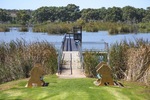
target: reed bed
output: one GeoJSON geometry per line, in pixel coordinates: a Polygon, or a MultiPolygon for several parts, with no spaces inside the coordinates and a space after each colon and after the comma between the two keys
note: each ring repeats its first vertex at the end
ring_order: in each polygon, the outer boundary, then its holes
{"type": "Polygon", "coordinates": [[[35,25],[33,29],[34,32],[46,32],[50,34],[58,34],[67,33],[71,31],[73,26],[82,26],[84,31],[90,32],[107,31],[108,31],[110,35],[121,34],[137,33],[140,32],[150,32],[150,27],[149,29],[150,23],[145,23],[131,24],[119,22],[118,23],[112,22],[93,21],[86,22],[82,20],[79,20],[75,22],[66,23],[68,22],[52,23],[44,23],[40,25],[35,25]]]}
{"type": "Polygon", "coordinates": [[[92,22],[84,23],[83,25],[83,29],[88,32],[93,32],[104,31],[108,31],[110,35],[121,34],[137,33],[146,33],[150,32],[150,23],[142,23],[134,24],[120,23],[122,22],[117,23],[111,22],[106,22],[94,21],[92,22]]]}
{"type": "Polygon", "coordinates": [[[72,29],[72,25],[74,24],[64,23],[58,23],[60,24],[56,23],[48,23],[50,24],[36,25],[34,26],[33,31],[36,32],[47,32],[49,34],[61,34],[70,32],[72,29]]]}
{"type": "Polygon", "coordinates": [[[30,71],[33,66],[34,63],[39,62],[43,65],[45,70],[46,74],[52,74],[56,73],[57,69],[57,54],[55,49],[53,45],[45,41],[41,42],[28,43],[24,40],[15,40],[17,41],[12,41],[9,43],[4,43],[4,42],[0,44],[0,83],[2,83],[18,79],[22,78],[26,78],[30,76],[30,71]]]}
{"type": "Polygon", "coordinates": [[[139,23],[138,26],[140,32],[146,33],[150,32],[150,22],[148,23],[139,23]]]}
{"type": "Polygon", "coordinates": [[[125,40],[120,43],[116,43],[113,45],[112,46],[110,50],[110,66],[112,67],[113,75],[114,79],[124,79],[130,81],[135,81],[142,82],[148,85],[150,85],[150,66],[150,41],[141,39],[136,39],[135,42],[131,42],[131,41],[128,42],[125,40]]]}
{"type": "Polygon", "coordinates": [[[10,31],[8,27],[4,25],[0,25],[0,32],[6,32],[10,31]]]}
{"type": "Polygon", "coordinates": [[[19,31],[22,32],[28,32],[28,27],[24,26],[23,26],[21,27],[20,27],[19,31]]]}

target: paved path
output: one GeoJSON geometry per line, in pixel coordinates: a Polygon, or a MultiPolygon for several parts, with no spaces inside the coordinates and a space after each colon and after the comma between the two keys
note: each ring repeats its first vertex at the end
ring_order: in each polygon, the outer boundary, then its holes
{"type": "Polygon", "coordinates": [[[60,78],[86,78],[86,77],[83,72],[82,69],[74,69],[73,68],[72,73],[71,75],[71,70],[67,68],[68,69],[63,69],[61,74],[57,76],[60,78]]]}

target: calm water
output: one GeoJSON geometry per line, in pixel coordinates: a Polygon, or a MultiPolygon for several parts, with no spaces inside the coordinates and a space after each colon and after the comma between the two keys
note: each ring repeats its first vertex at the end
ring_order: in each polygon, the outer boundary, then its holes
{"type": "MultiPolygon", "coordinates": [[[[146,33],[132,34],[115,35],[109,35],[107,31],[101,31],[93,33],[94,32],[87,32],[83,31],[83,37],[82,35],[83,43],[83,48],[86,49],[90,48],[95,49],[99,48],[100,47],[101,47],[99,42],[106,42],[110,44],[108,45],[114,44],[112,43],[120,42],[126,39],[128,41],[135,41],[135,39],[139,39],[143,38],[142,39],[150,41],[150,33],[146,33]],[[89,44],[86,42],[98,42],[98,44],[89,44]]],[[[11,31],[9,32],[0,32],[0,42],[10,42],[11,40],[22,39],[26,40],[28,42],[43,41],[47,41],[55,45],[56,48],[60,48],[61,43],[63,36],[64,35],[49,35],[46,33],[36,33],[34,32],[33,34],[31,27],[29,31],[30,32],[18,32],[18,29],[16,28],[11,28],[11,31]]]]}

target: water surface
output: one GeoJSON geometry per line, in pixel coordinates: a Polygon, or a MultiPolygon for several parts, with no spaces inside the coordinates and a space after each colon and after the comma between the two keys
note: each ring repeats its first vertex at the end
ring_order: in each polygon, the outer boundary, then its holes
{"type": "MultiPolygon", "coordinates": [[[[150,41],[150,33],[146,33],[130,34],[125,34],[113,35],[109,35],[107,31],[91,32],[87,32],[83,31],[82,37],[83,45],[82,44],[83,49],[88,49],[88,48],[92,49],[96,49],[101,47],[103,48],[105,47],[102,47],[100,43],[102,42],[106,42],[110,45],[109,46],[117,42],[120,42],[124,40],[131,41],[135,41],[135,39],[142,39],[150,41]],[[92,42],[96,42],[94,43],[92,45],[92,42]],[[91,42],[90,44],[88,43],[91,42]]],[[[0,32],[0,42],[9,42],[13,40],[19,39],[23,39],[27,41],[28,42],[43,41],[47,41],[55,45],[56,48],[60,48],[61,43],[63,38],[63,35],[58,35],[52,34],[52,35],[45,33],[40,33],[32,32],[32,28],[29,29],[29,32],[20,32],[19,33],[18,28],[11,28],[11,31],[9,32],[0,32]]]]}

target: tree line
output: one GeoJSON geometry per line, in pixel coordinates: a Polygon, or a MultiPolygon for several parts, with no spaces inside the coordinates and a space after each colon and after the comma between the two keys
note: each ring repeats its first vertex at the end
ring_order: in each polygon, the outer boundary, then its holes
{"type": "Polygon", "coordinates": [[[77,19],[81,19],[87,22],[92,21],[111,22],[118,22],[133,23],[146,22],[150,22],[150,7],[147,7],[147,9],[140,8],[136,8],[131,6],[126,6],[122,8],[118,7],[111,7],[107,8],[103,7],[98,9],[90,9],[92,8],[84,9],[80,10],[78,5],[73,4],[68,4],[67,6],[63,7],[41,7],[33,11],[34,10],[12,10],[0,9],[0,23],[6,23],[23,24],[34,23],[53,22],[73,22],[79,20],[77,19]]]}

